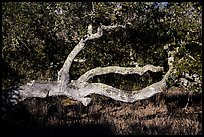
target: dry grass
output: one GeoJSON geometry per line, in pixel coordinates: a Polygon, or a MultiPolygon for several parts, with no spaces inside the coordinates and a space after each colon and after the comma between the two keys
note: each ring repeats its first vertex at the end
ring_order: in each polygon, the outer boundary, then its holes
{"type": "Polygon", "coordinates": [[[110,134],[119,135],[169,135],[202,135],[202,95],[191,95],[187,108],[186,105],[189,96],[180,89],[176,87],[172,87],[169,92],[158,94],[146,100],[139,101],[132,103],[124,103],[113,100],[109,98],[94,95],[92,103],[85,108],[80,102],[67,99],[66,97],[55,97],[44,99],[28,99],[20,104],[3,119],[7,128],[13,128],[17,129],[15,134],[20,134],[29,135],[30,131],[26,134],[24,129],[26,128],[32,131],[41,131],[39,132],[34,132],[36,135],[43,134],[59,135],[59,133],[69,135],[87,135],[92,134],[96,135],[100,134],[106,135],[110,134]]]}

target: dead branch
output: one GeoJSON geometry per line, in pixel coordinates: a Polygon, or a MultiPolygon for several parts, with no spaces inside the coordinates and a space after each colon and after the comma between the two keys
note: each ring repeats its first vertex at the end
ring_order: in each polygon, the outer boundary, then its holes
{"type": "Polygon", "coordinates": [[[140,90],[136,91],[127,91],[123,90],[101,83],[88,83],[87,81],[94,76],[106,74],[111,73],[116,73],[125,75],[128,74],[136,74],[143,75],[146,71],[158,72],[163,70],[163,67],[158,66],[154,66],[149,64],[142,67],[136,66],[138,67],[121,67],[117,66],[99,67],[88,71],[84,74],[77,80],[70,81],[69,72],[72,63],[77,55],[84,47],[86,41],[94,39],[99,38],[103,35],[103,30],[110,30],[119,27],[125,28],[125,26],[120,25],[106,26],[102,25],[98,28],[96,33],[92,34],[92,26],[88,28],[88,34],[83,37],[70,53],[65,61],[63,66],[58,73],[58,81],[52,82],[53,81],[41,82],[36,82],[34,81],[25,85],[20,87],[19,91],[19,95],[22,100],[26,98],[33,97],[37,97],[44,98],[48,96],[55,96],[64,95],[73,99],[80,101],[86,106],[91,102],[91,98],[85,96],[87,96],[94,93],[106,96],[114,99],[119,101],[128,102],[132,102],[148,98],[166,89],[166,82],[173,68],[174,57],[178,50],[172,51],[168,51],[168,61],[169,69],[162,79],[162,80],[144,88],[140,90]]]}

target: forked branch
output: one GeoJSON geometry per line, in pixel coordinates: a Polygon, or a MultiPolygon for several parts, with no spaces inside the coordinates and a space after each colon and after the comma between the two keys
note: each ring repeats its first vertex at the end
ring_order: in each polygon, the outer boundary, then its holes
{"type": "Polygon", "coordinates": [[[21,86],[19,92],[19,96],[23,99],[30,97],[39,97],[44,98],[48,96],[53,96],[64,95],[76,100],[80,101],[86,106],[91,102],[91,98],[85,96],[87,96],[94,93],[106,96],[114,99],[119,101],[128,102],[132,102],[148,98],[166,89],[166,82],[173,68],[174,57],[178,50],[174,51],[169,51],[168,56],[168,61],[169,69],[162,79],[162,80],[144,88],[140,90],[136,91],[127,91],[115,88],[111,86],[101,83],[88,83],[87,81],[91,78],[97,75],[101,75],[111,73],[124,74],[122,75],[131,74],[137,74],[142,75],[148,71],[156,72],[163,71],[163,67],[158,66],[154,66],[149,64],[142,67],[136,66],[138,67],[122,67],[116,66],[100,67],[92,69],[88,71],[84,74],[77,80],[72,80],[70,83],[69,71],[72,63],[79,52],[84,48],[86,41],[99,38],[103,35],[103,30],[110,30],[119,27],[125,28],[126,27],[121,25],[107,26],[102,25],[98,28],[96,33],[92,34],[92,26],[88,26],[88,34],[83,37],[70,53],[65,61],[64,65],[58,73],[58,81],[52,82],[49,81],[44,83],[36,82],[28,83],[27,85],[21,86]]]}
{"type": "Polygon", "coordinates": [[[74,60],[74,59],[80,51],[84,48],[85,44],[86,41],[99,38],[103,35],[103,30],[109,30],[119,27],[124,27],[126,26],[118,25],[110,26],[106,26],[102,25],[99,27],[98,28],[96,33],[92,34],[92,25],[89,25],[87,33],[89,33],[83,38],[81,38],[80,42],[77,44],[68,56],[64,63],[63,67],[62,67],[58,73],[58,82],[60,83],[59,87],[60,85],[60,89],[63,93],[63,91],[67,90],[67,85],[68,85],[70,81],[69,72],[71,65],[74,60]]]}

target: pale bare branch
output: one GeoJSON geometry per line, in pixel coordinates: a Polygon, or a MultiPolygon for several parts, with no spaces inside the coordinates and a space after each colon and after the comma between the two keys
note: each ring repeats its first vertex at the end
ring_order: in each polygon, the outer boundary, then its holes
{"type": "Polygon", "coordinates": [[[101,75],[111,73],[116,73],[125,75],[126,74],[136,74],[143,75],[145,72],[150,71],[154,72],[158,72],[163,70],[163,67],[157,66],[158,67],[151,65],[146,65],[142,67],[137,66],[139,67],[123,67],[115,66],[101,67],[95,68],[88,71],[80,77],[77,81],[79,83],[86,82],[91,78],[97,75],[101,75]]]}
{"type": "Polygon", "coordinates": [[[33,97],[37,97],[44,98],[48,96],[49,96],[50,91],[51,92],[56,92],[56,94],[59,94],[59,90],[58,87],[59,87],[58,85],[59,83],[55,81],[41,81],[39,82],[33,81],[29,83],[28,83],[25,85],[19,87],[19,96],[20,96],[19,100],[21,101],[27,98],[33,97]]]}
{"type": "MultiPolygon", "coordinates": [[[[63,74],[68,73],[69,73],[69,70],[72,63],[74,59],[80,51],[84,48],[85,44],[86,41],[89,40],[99,38],[103,35],[103,30],[107,30],[112,29],[117,27],[121,27],[123,25],[106,26],[102,25],[101,27],[98,27],[97,32],[94,34],[92,34],[86,35],[86,39],[83,39],[83,37],[80,41],[74,48],[68,56],[64,63],[63,67],[61,69],[58,73],[58,80],[65,80],[62,77],[63,74]]],[[[89,30],[89,33],[93,31],[91,30],[90,32],[89,30]]],[[[69,80],[69,77],[66,78],[69,80]]],[[[92,27],[90,28],[92,29],[92,27]]]]}
{"type": "Polygon", "coordinates": [[[36,82],[34,81],[25,85],[20,87],[19,93],[21,100],[31,97],[37,97],[44,98],[48,96],[55,96],[64,95],[71,98],[82,102],[86,106],[91,102],[91,98],[85,96],[87,96],[94,93],[106,96],[114,99],[119,101],[128,102],[132,102],[148,98],[166,89],[166,82],[172,71],[174,63],[174,56],[179,51],[177,47],[176,50],[168,52],[168,61],[169,69],[164,76],[161,81],[155,83],[140,90],[136,91],[127,91],[115,88],[111,86],[105,84],[99,83],[88,83],[87,81],[91,78],[97,75],[101,75],[111,73],[116,73],[125,75],[128,74],[136,74],[143,75],[146,71],[158,72],[163,70],[163,67],[150,65],[149,64],[142,67],[136,66],[138,67],[121,67],[117,66],[99,67],[88,71],[84,74],[77,80],[70,82],[69,74],[69,70],[72,63],[77,55],[84,47],[86,41],[91,39],[100,38],[103,34],[103,30],[109,30],[114,29],[118,27],[124,27],[126,26],[119,25],[107,26],[101,25],[101,27],[98,27],[96,34],[92,34],[92,27],[89,26],[89,33],[83,38],[80,41],[74,48],[68,56],[62,68],[58,73],[58,81],[52,82],[53,81],[48,81],[44,83],[40,82],[36,82]]]}
{"type": "Polygon", "coordinates": [[[122,25],[106,26],[102,25],[101,27],[98,27],[97,32],[94,34],[92,34],[92,25],[89,25],[88,29],[91,29],[86,33],[89,33],[85,36],[85,40],[83,37],[80,41],[74,48],[68,56],[63,65],[63,66],[58,73],[58,80],[60,84],[59,87],[60,85],[60,89],[63,93],[63,90],[66,90],[67,86],[68,85],[70,81],[69,72],[71,65],[74,60],[74,59],[80,51],[84,48],[86,40],[87,41],[93,39],[100,38],[103,34],[103,30],[108,30],[113,29],[119,27],[123,27],[122,25]]]}
{"type": "MultiPolygon", "coordinates": [[[[157,93],[162,92],[166,87],[166,86],[165,82],[161,81],[156,83],[155,83],[143,89],[136,91],[127,91],[115,88],[111,86],[101,83],[88,83],[84,88],[80,88],[78,91],[78,92],[80,95],[80,97],[85,97],[89,95],[94,93],[97,94],[106,96],[118,101],[127,102],[136,102],[134,101],[145,99],[150,97],[157,93]]],[[[84,104],[88,104],[89,103],[81,102],[84,104]]]]}

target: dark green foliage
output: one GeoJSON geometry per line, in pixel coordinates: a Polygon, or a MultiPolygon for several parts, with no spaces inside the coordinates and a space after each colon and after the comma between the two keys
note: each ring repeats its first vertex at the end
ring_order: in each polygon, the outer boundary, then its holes
{"type": "MultiPolygon", "coordinates": [[[[168,70],[167,59],[167,53],[163,48],[164,45],[170,44],[169,48],[182,47],[176,59],[176,62],[183,57],[186,59],[181,63],[175,62],[179,77],[182,72],[187,72],[193,74],[199,74],[202,81],[202,62],[201,58],[202,50],[202,46],[196,42],[202,43],[201,26],[201,14],[202,9],[200,3],[171,3],[141,2],[88,2],[84,3],[80,2],[54,2],[50,3],[40,2],[8,2],[2,4],[2,50],[3,70],[2,85],[4,89],[13,85],[25,83],[33,79],[49,79],[56,80],[58,71],[62,66],[67,56],[78,42],[83,35],[87,33],[87,26],[92,22],[94,34],[99,24],[109,25],[117,23],[123,25],[129,22],[133,25],[127,25],[126,29],[119,28],[113,31],[107,32],[99,39],[88,41],[84,50],[76,58],[86,58],[86,62],[80,63],[73,62],[71,69],[71,79],[76,79],[85,72],[93,68],[101,66],[130,66],[130,51],[132,51],[134,59],[142,66],[146,64],[150,64],[164,66],[165,71],[168,70]],[[190,54],[196,61],[195,61],[185,55],[190,54]]],[[[110,82],[105,76],[98,78],[105,83],[124,89],[131,89],[131,80],[133,84],[138,82],[131,78],[133,76],[124,76],[127,78],[122,78],[116,74],[110,82]]],[[[159,77],[155,79],[153,74],[148,73],[143,76],[133,75],[137,79],[141,79],[146,82],[142,83],[142,87],[150,84],[161,79],[162,74],[158,73],[159,77]],[[148,83],[148,81],[147,74],[150,79],[148,83]]]]}

